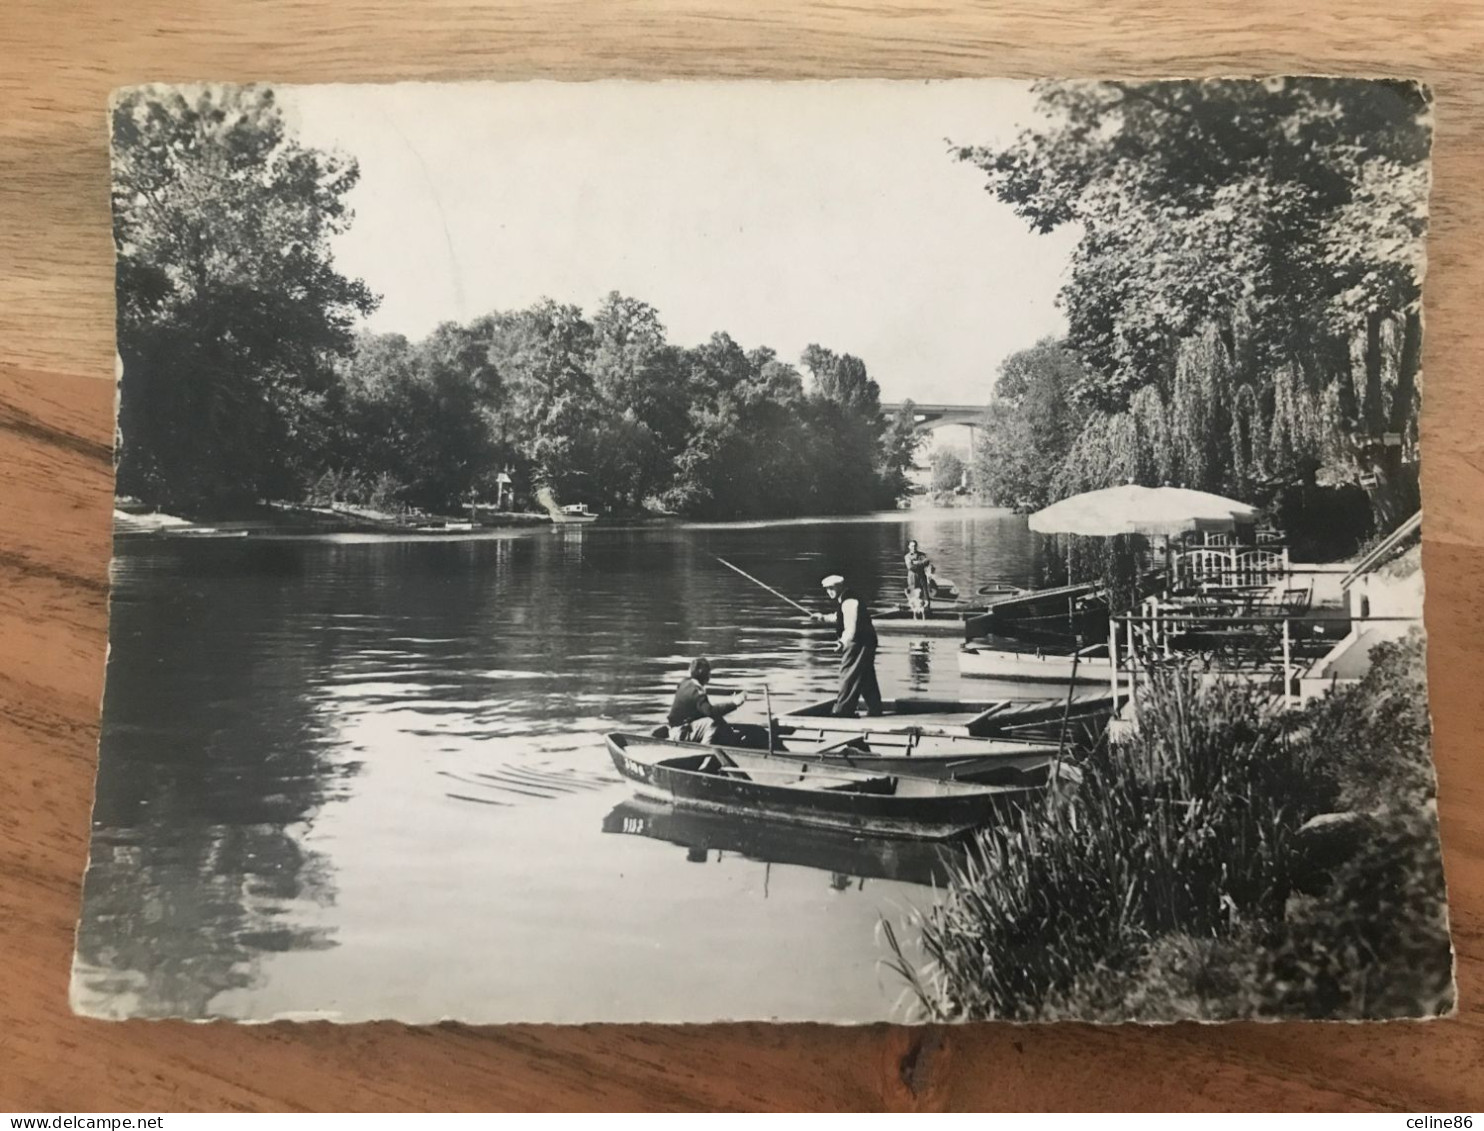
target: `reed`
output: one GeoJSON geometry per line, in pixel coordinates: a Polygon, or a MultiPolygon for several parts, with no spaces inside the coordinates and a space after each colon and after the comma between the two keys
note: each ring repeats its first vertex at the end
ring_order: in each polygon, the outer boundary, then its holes
{"type": "MultiPolygon", "coordinates": [[[[887,926],[888,966],[903,978],[922,1013],[933,1019],[1173,1018],[1279,1014],[1316,1016],[1356,1004],[1348,971],[1365,965],[1355,956],[1390,945],[1438,965],[1442,874],[1417,851],[1433,833],[1430,817],[1386,824],[1385,849],[1369,849],[1333,882],[1336,911],[1317,901],[1295,903],[1296,832],[1344,791],[1334,772],[1325,730],[1365,685],[1307,713],[1284,715],[1271,708],[1271,696],[1231,683],[1203,684],[1189,671],[1159,673],[1140,694],[1138,734],[1087,762],[1082,787],[1072,799],[1051,800],[978,837],[974,852],[952,868],[942,901],[908,920],[920,936],[922,960],[909,959],[898,932],[887,926]],[[1387,902],[1363,894],[1379,884],[1408,895],[1391,897],[1385,908],[1398,929],[1364,927],[1362,908],[1387,902]],[[1389,872],[1374,857],[1390,852],[1389,872]]],[[[1390,1003],[1403,1014],[1417,995],[1402,994],[1390,1003]]],[[[1426,804],[1414,795],[1400,811],[1416,815],[1426,804]]],[[[1396,739],[1397,713],[1380,710],[1393,725],[1387,738],[1396,739]]],[[[1431,976],[1428,992],[1438,999],[1438,978],[1431,976]]],[[[1425,730],[1416,744],[1426,759],[1425,730]]]]}

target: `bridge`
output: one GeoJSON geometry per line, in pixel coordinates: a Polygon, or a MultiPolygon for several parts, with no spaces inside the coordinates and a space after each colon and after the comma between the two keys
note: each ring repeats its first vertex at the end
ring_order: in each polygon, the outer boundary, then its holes
{"type": "MultiPolygon", "coordinates": [[[[919,433],[931,431],[939,427],[950,425],[962,425],[976,429],[982,422],[987,407],[982,404],[913,403],[916,429],[919,433]]],[[[881,404],[882,413],[890,420],[904,407],[904,402],[881,404]]]]}

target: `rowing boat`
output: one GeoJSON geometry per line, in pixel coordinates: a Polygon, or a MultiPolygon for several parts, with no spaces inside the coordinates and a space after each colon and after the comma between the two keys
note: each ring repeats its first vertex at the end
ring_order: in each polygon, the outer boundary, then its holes
{"type": "Polygon", "coordinates": [[[877,632],[898,635],[964,637],[967,616],[982,611],[978,608],[960,607],[934,608],[920,615],[914,613],[909,606],[900,605],[872,611],[871,620],[877,632]]]}
{"type": "Polygon", "coordinates": [[[1106,645],[1096,645],[1078,654],[1064,651],[1028,646],[1022,649],[1001,647],[976,642],[964,644],[958,652],[960,674],[967,677],[988,678],[1007,681],[1018,681],[1089,684],[1107,684],[1111,681],[1112,667],[1106,645]]]}
{"type": "Polygon", "coordinates": [[[1111,712],[1112,698],[1109,692],[1086,689],[1074,693],[1069,704],[1067,695],[1031,700],[1007,699],[968,701],[913,698],[884,701],[881,716],[835,716],[835,699],[825,699],[781,714],[776,721],[780,734],[820,732],[879,734],[885,732],[988,738],[1021,734],[1031,728],[1060,723],[1063,718],[1079,720],[1111,712]]]}
{"type": "MultiPolygon", "coordinates": [[[[605,737],[615,767],[635,784],[639,794],[690,808],[734,813],[783,823],[846,830],[854,833],[931,840],[952,838],[992,821],[1008,807],[1038,795],[1045,786],[1032,784],[980,784],[858,769],[847,765],[826,765],[786,753],[770,753],[731,747],[713,747],[617,733],[605,737]]],[[[1063,778],[1074,779],[1069,766],[1063,778]]]]}
{"type": "Polygon", "coordinates": [[[771,741],[766,728],[758,724],[731,724],[724,748],[773,753],[825,766],[844,766],[869,772],[975,782],[1022,783],[1044,782],[1050,767],[1062,751],[1056,739],[1042,735],[986,738],[934,733],[918,728],[872,729],[858,724],[879,720],[801,719],[802,725],[776,725],[771,741]]]}

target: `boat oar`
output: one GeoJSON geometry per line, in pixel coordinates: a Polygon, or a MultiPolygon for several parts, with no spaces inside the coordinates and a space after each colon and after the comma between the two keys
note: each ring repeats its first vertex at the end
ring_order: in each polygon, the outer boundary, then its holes
{"type": "Polygon", "coordinates": [[[784,601],[807,616],[813,617],[811,611],[800,603],[795,601],[718,555],[712,555],[720,563],[784,601]]]}

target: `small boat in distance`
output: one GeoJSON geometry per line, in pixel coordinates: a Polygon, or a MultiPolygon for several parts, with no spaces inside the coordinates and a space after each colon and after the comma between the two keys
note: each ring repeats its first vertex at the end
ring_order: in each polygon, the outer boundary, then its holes
{"type": "Polygon", "coordinates": [[[593,522],[600,518],[598,514],[589,510],[585,503],[568,504],[559,506],[550,488],[543,486],[536,491],[537,500],[546,511],[553,524],[576,524],[593,522]]]}
{"type": "Polygon", "coordinates": [[[978,587],[975,592],[980,596],[988,598],[992,602],[1022,595],[1028,591],[1023,588],[1007,582],[992,582],[978,587]]]}
{"type": "MultiPolygon", "coordinates": [[[[1045,790],[1045,785],[978,784],[862,770],[844,765],[825,765],[779,753],[690,744],[615,732],[605,737],[611,758],[621,774],[633,781],[639,794],[680,806],[738,814],[782,823],[837,829],[862,834],[930,840],[949,839],[986,824],[1045,790]]],[[[1068,765],[1057,779],[1073,781],[1076,773],[1068,765]]]]}
{"type": "Polygon", "coordinates": [[[964,637],[967,617],[975,613],[982,612],[982,608],[951,605],[947,607],[935,607],[922,614],[914,613],[910,606],[900,605],[871,610],[872,623],[878,632],[900,635],[964,637]]]}
{"type": "Polygon", "coordinates": [[[565,523],[586,523],[596,521],[599,516],[588,510],[586,504],[572,504],[560,507],[558,512],[551,515],[552,522],[560,524],[565,523]]]}
{"type": "Polygon", "coordinates": [[[446,522],[419,524],[414,529],[421,533],[447,533],[472,532],[477,528],[472,521],[447,521],[446,522]]]}

